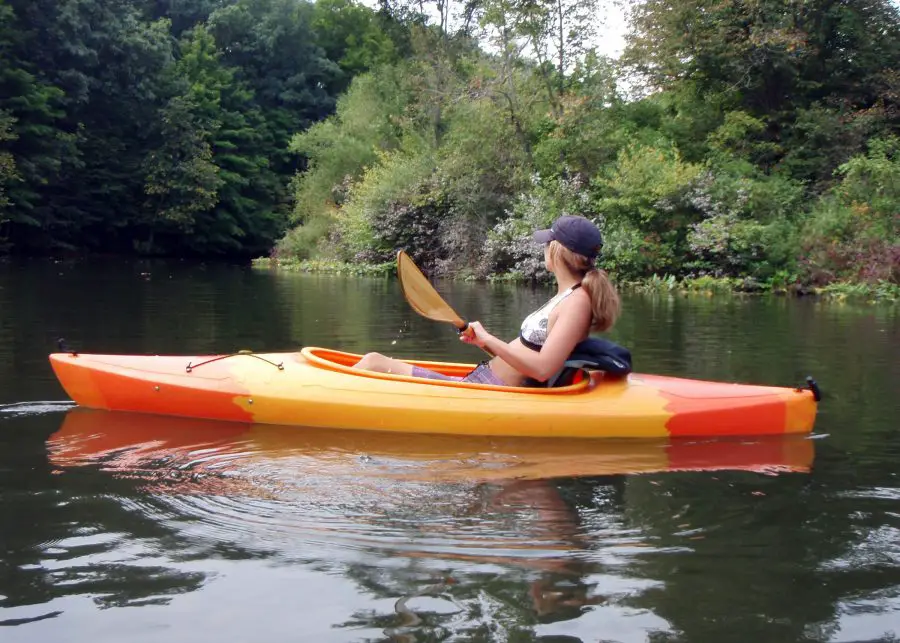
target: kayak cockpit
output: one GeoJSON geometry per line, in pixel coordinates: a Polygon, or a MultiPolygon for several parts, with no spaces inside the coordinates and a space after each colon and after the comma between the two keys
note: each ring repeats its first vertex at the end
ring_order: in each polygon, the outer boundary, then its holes
{"type": "MultiPolygon", "coordinates": [[[[362,357],[362,355],[318,347],[304,347],[299,354],[302,359],[315,367],[361,377],[399,381],[406,381],[418,384],[501,391],[509,393],[522,393],[532,395],[564,395],[583,392],[592,386],[592,377],[585,374],[569,385],[551,388],[499,386],[494,385],[421,378],[402,375],[360,370],[352,368],[362,357]]],[[[471,364],[414,360],[400,360],[407,363],[451,376],[463,377],[476,366],[471,364]]]]}

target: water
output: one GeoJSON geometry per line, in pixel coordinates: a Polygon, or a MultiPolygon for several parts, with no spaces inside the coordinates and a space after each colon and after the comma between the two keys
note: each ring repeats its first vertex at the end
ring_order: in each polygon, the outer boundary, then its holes
{"type": "MultiPolygon", "coordinates": [[[[451,329],[411,313],[394,281],[271,273],[221,265],[107,260],[0,262],[0,641],[25,641],[503,641],[586,642],[609,641],[895,641],[900,627],[900,426],[900,322],[897,308],[770,298],[626,297],[623,318],[611,337],[633,349],[637,371],[792,386],[811,373],[826,392],[812,439],[677,443],[548,441],[422,436],[245,426],[72,409],[45,359],[60,337],[82,352],[215,353],[237,349],[288,350],[307,345],[464,361],[481,360],[479,351],[459,343],[451,329]]],[[[543,288],[439,283],[453,307],[504,337],[513,334],[520,319],[549,296],[543,288]]]]}

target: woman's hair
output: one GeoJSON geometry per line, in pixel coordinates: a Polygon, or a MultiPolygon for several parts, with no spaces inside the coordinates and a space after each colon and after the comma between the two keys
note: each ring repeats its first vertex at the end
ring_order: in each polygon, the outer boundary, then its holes
{"type": "Polygon", "coordinates": [[[603,332],[612,328],[620,312],[620,299],[617,291],[604,270],[596,268],[589,259],[568,249],[556,240],[550,242],[550,260],[557,265],[565,265],[571,272],[584,275],[581,284],[590,296],[592,312],[591,331],[603,332]]]}

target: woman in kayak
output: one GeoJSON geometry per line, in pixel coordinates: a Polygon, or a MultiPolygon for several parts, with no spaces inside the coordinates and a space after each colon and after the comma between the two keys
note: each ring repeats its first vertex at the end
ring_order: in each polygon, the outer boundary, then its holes
{"type": "Polygon", "coordinates": [[[620,306],[618,293],[605,272],[594,265],[602,245],[602,234],[593,223],[581,216],[563,216],[556,220],[551,228],[534,233],[534,240],[544,245],[545,266],[556,278],[557,294],[523,321],[519,336],[508,343],[489,333],[478,321],[468,324],[474,333],[460,335],[461,340],[487,350],[496,357],[480,364],[464,377],[447,376],[376,353],[368,353],[354,366],[361,369],[426,378],[506,386],[525,386],[529,378],[543,383],[560,370],[578,342],[586,339],[591,331],[601,332],[610,329],[618,317],[620,306]]]}

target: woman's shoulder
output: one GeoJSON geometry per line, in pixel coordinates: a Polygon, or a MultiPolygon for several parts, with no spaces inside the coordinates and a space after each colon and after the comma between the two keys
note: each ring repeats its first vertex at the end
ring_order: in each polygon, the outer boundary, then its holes
{"type": "Polygon", "coordinates": [[[570,296],[565,299],[569,300],[576,302],[586,303],[590,306],[590,292],[580,284],[574,288],[570,296]]]}
{"type": "Polygon", "coordinates": [[[557,306],[557,311],[566,311],[583,309],[587,310],[591,310],[591,303],[590,294],[585,288],[577,287],[557,306]]]}

